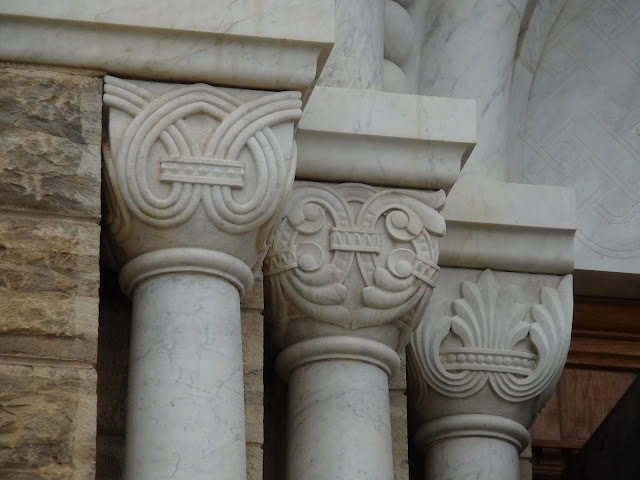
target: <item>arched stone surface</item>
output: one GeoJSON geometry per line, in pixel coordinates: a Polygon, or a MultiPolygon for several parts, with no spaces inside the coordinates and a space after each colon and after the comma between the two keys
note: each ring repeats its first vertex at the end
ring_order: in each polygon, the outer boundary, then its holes
{"type": "MultiPolygon", "coordinates": [[[[640,227],[640,93],[640,6],[637,2],[582,0],[567,0],[550,32],[533,79],[525,125],[523,181],[528,183],[575,187],[578,212],[578,227],[576,247],[576,269],[633,274],[640,273],[640,239],[636,233],[640,227]]],[[[577,275],[576,293],[587,293],[589,287],[577,275]]],[[[624,291],[598,292],[604,294],[633,295],[624,291]]]]}

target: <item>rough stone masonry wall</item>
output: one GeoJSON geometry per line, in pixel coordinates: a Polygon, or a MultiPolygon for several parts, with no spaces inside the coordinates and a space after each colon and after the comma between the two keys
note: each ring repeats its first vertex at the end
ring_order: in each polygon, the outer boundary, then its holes
{"type": "Polygon", "coordinates": [[[93,480],[95,467],[96,398],[96,361],[98,326],[100,182],[101,101],[102,79],[94,72],[0,63],[0,478],[15,480],[93,480]]]}

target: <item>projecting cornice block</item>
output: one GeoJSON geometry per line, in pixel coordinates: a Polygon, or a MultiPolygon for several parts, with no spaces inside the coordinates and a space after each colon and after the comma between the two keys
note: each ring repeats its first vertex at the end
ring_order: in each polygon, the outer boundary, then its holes
{"type": "Polygon", "coordinates": [[[355,90],[316,86],[310,97],[297,131],[298,157],[296,178],[334,182],[353,181],[382,186],[427,189],[450,189],[458,178],[462,160],[468,156],[476,141],[475,102],[471,100],[419,96],[366,90],[355,90]]]}
{"type": "Polygon", "coordinates": [[[319,75],[334,42],[334,2],[330,0],[307,1],[303,0],[222,0],[212,3],[206,0],[189,0],[182,2],[163,0],[114,0],[107,2],[96,0],[25,1],[7,0],[0,7],[0,59],[4,60],[98,69],[122,76],[158,80],[207,83],[268,90],[307,90],[319,75]]]}

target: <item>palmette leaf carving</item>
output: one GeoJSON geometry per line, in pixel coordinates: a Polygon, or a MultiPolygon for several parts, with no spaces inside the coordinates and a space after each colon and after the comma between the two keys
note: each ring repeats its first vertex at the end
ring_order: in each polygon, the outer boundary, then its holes
{"type": "Polygon", "coordinates": [[[445,231],[444,219],[438,212],[444,202],[444,192],[413,192],[401,190],[383,190],[364,185],[346,184],[336,186],[299,182],[295,186],[288,203],[284,219],[277,230],[272,247],[266,259],[265,272],[272,303],[276,308],[273,316],[278,318],[280,338],[285,336],[289,323],[300,317],[334,326],[345,332],[367,329],[383,329],[390,326],[398,330],[393,347],[402,348],[407,342],[434,285],[437,272],[438,246],[433,236],[442,236],[445,231]]]}
{"type": "Polygon", "coordinates": [[[540,292],[540,304],[524,305],[517,301],[517,287],[501,285],[492,270],[485,270],[475,283],[465,281],[460,284],[461,297],[451,302],[453,315],[425,319],[416,331],[411,341],[413,359],[429,387],[444,395],[459,398],[467,398],[479,392],[488,382],[499,397],[511,402],[519,402],[538,397],[542,404],[555,386],[565,361],[569,346],[573,303],[571,275],[564,277],[556,288],[543,287],[540,292]]]}

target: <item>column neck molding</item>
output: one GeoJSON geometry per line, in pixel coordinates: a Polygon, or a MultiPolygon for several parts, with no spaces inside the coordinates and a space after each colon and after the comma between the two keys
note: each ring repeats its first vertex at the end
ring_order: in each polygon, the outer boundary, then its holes
{"type": "Polygon", "coordinates": [[[161,275],[184,273],[182,274],[201,274],[223,278],[237,288],[241,297],[252,288],[254,279],[251,269],[244,263],[235,257],[221,252],[199,248],[171,248],[146,253],[136,257],[125,265],[121,270],[119,279],[121,288],[125,294],[131,296],[136,287],[146,280],[161,275]]]}
{"type": "Polygon", "coordinates": [[[519,451],[525,450],[530,441],[530,435],[527,429],[519,423],[510,419],[494,415],[480,414],[460,414],[462,415],[448,416],[432,421],[422,426],[416,433],[414,437],[414,443],[418,448],[423,449],[436,442],[448,439],[467,437],[479,437],[496,439],[510,443],[519,451]]]}
{"type": "Polygon", "coordinates": [[[396,351],[377,341],[361,338],[346,336],[332,336],[315,338],[303,341],[287,347],[278,357],[276,363],[276,371],[284,380],[288,379],[291,373],[297,368],[310,363],[334,360],[343,360],[358,361],[371,364],[381,368],[391,378],[397,374],[401,365],[401,361],[396,351]]]}

